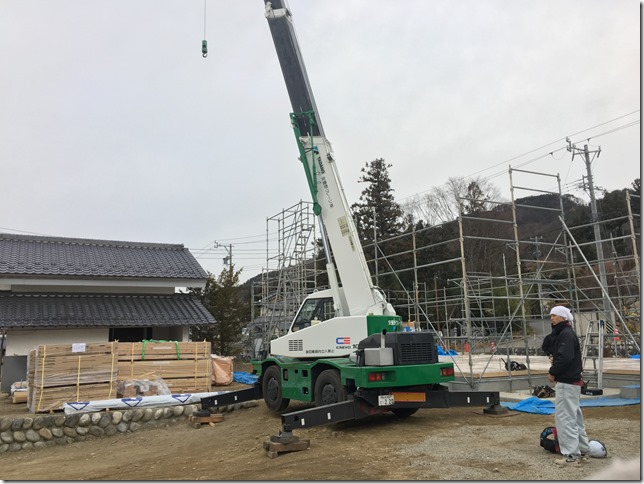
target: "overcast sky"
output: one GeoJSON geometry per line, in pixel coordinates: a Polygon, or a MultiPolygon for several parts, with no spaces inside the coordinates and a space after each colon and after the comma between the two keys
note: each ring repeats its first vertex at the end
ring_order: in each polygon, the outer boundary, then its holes
{"type": "MultiPolygon", "coordinates": [[[[180,243],[191,249],[205,269],[219,275],[230,243],[242,282],[260,272],[266,258],[267,218],[310,197],[289,122],[290,105],[261,0],[206,1],[205,32],[210,54],[203,59],[200,46],[204,35],[204,0],[0,0],[0,158],[2,165],[0,232],[145,242],[180,243]]],[[[402,202],[458,176],[485,176],[510,200],[508,166],[560,176],[565,191],[588,200],[576,185],[586,173],[583,159],[566,151],[566,135],[580,147],[601,148],[601,156],[592,163],[596,185],[610,190],[628,187],[640,174],[640,2],[631,0],[290,0],[298,37],[326,135],[332,143],[348,201],[355,203],[364,187],[357,182],[364,163],[381,157],[394,166],[390,170],[396,200],[402,202]]],[[[514,183],[539,187],[547,177],[532,175],[514,183]]]]}

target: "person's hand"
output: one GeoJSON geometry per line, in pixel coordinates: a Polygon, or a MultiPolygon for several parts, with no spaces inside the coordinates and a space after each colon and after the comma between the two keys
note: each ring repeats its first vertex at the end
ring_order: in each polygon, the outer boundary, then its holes
{"type": "Polygon", "coordinates": [[[552,383],[553,382],[555,382],[555,378],[554,375],[548,374],[548,381],[552,383]]]}
{"type": "Polygon", "coordinates": [[[550,364],[552,365],[553,363],[553,355],[550,355],[548,356],[550,364]]]}

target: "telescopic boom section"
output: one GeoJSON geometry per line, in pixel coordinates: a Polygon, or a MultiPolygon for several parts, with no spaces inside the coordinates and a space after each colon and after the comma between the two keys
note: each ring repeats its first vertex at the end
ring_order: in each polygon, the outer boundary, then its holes
{"type": "Polygon", "coordinates": [[[346,316],[374,314],[393,314],[393,310],[379,290],[372,285],[371,277],[337,170],[330,143],[326,139],[297,40],[290,11],[282,0],[264,1],[267,19],[293,110],[292,122],[314,204],[314,211],[320,216],[330,244],[349,312],[346,316]]]}
{"type": "Polygon", "coordinates": [[[270,30],[283,74],[291,104],[294,113],[299,114],[314,111],[315,126],[311,127],[306,119],[302,117],[298,129],[303,134],[314,136],[324,136],[322,127],[304,63],[300,51],[290,13],[282,0],[264,0],[266,11],[265,15],[268,20],[270,30]]]}

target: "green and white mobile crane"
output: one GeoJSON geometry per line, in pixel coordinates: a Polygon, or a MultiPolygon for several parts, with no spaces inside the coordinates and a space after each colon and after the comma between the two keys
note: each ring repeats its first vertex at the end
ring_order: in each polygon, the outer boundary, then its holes
{"type": "Polygon", "coordinates": [[[451,392],[443,384],[455,380],[453,363],[439,361],[433,334],[424,331],[404,332],[401,320],[381,290],[374,286],[342,186],[330,142],[325,135],[294,30],[291,12],[284,0],[264,0],[265,12],[292,106],[291,122],[319,224],[322,230],[330,289],[313,293],[305,299],[286,334],[271,341],[269,357],[251,362],[259,381],[250,389],[229,392],[202,399],[202,413],[213,407],[262,398],[270,409],[276,412],[283,412],[292,400],[315,403],[315,407],[282,415],[281,436],[289,440],[294,429],[359,418],[390,411],[400,417],[407,417],[424,407],[485,406],[490,413],[502,412],[498,392],[451,392]]]}

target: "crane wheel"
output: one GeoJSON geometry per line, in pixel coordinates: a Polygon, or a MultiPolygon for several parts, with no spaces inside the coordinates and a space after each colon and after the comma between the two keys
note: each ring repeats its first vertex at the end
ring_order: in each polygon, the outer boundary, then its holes
{"type": "Polygon", "coordinates": [[[321,406],[341,402],[347,400],[346,390],[342,385],[339,371],[334,369],[327,369],[320,373],[315,383],[314,396],[316,406],[321,406]]]}
{"type": "Polygon", "coordinates": [[[275,412],[280,412],[286,409],[290,403],[290,399],[283,398],[282,391],[282,386],[280,370],[278,366],[274,365],[267,368],[264,373],[262,379],[262,389],[264,401],[269,409],[275,412]]]}

